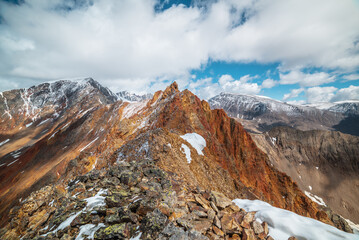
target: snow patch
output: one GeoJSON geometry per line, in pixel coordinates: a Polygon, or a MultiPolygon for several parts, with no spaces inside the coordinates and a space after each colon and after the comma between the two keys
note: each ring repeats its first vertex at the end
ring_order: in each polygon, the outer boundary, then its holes
{"type": "Polygon", "coordinates": [[[146,101],[130,103],[123,109],[121,120],[125,118],[127,118],[127,119],[131,117],[142,110],[147,104],[148,100],[146,100],[146,101]]]}
{"type": "Polygon", "coordinates": [[[105,201],[105,197],[101,195],[106,194],[107,194],[107,190],[101,189],[100,189],[98,193],[95,196],[83,199],[87,202],[87,204],[86,208],[89,210],[93,209],[96,206],[104,206],[106,205],[105,201]]]}
{"type": "Polygon", "coordinates": [[[7,101],[8,100],[4,97],[2,92],[0,92],[0,94],[4,100],[5,106],[7,110],[4,110],[5,113],[3,113],[8,115],[11,120],[12,118],[12,114],[11,116],[10,111],[7,101]]]}
{"type": "Polygon", "coordinates": [[[50,120],[50,118],[47,119],[42,121],[36,126],[40,126],[44,124],[50,120]]]}
{"type": "Polygon", "coordinates": [[[277,137],[271,137],[271,141],[274,146],[275,144],[277,139],[275,138],[277,137]]]}
{"type": "Polygon", "coordinates": [[[334,240],[353,240],[358,239],[358,235],[348,233],[341,231],[334,227],[313,219],[301,216],[286,210],[274,207],[267,203],[259,200],[236,199],[232,201],[238,206],[248,211],[256,211],[255,219],[268,223],[269,229],[269,235],[278,240],[287,240],[290,236],[294,236],[299,239],[315,240],[319,239],[334,240]]]}
{"type": "MultiPolygon", "coordinates": [[[[203,155],[202,149],[203,150],[206,146],[206,140],[200,135],[196,133],[188,133],[186,134],[181,136],[181,138],[185,140],[189,143],[190,143],[193,148],[196,149],[196,150],[199,155],[203,155]]],[[[183,144],[182,145],[183,147],[183,144]]]]}
{"type": "Polygon", "coordinates": [[[87,148],[95,142],[99,137],[96,137],[94,140],[89,143],[84,147],[79,151],[81,152],[87,148]]]}
{"type": "Polygon", "coordinates": [[[305,195],[309,197],[313,202],[315,202],[320,205],[325,206],[326,206],[326,205],[323,199],[309,192],[305,191],[304,190],[305,195]]]}
{"type": "Polygon", "coordinates": [[[309,189],[312,190],[312,186],[308,186],[309,189]]]}
{"type": "Polygon", "coordinates": [[[34,122],[29,122],[31,123],[26,124],[26,128],[30,127],[33,123],[34,122]]]}
{"type": "Polygon", "coordinates": [[[13,161],[6,166],[9,166],[18,161],[18,159],[17,159],[13,161]]]}
{"type": "Polygon", "coordinates": [[[75,240],[84,240],[86,236],[87,238],[88,239],[94,239],[94,235],[97,230],[102,227],[106,227],[105,226],[103,223],[99,223],[98,225],[91,224],[87,224],[80,227],[80,230],[78,235],[75,240]]]}
{"type": "Polygon", "coordinates": [[[184,155],[185,153],[186,158],[188,163],[190,164],[192,159],[191,160],[191,155],[190,150],[188,146],[184,144],[181,145],[184,155]]]}
{"type": "Polygon", "coordinates": [[[129,240],[140,240],[142,233],[141,231],[137,236],[129,238],[131,239],[129,240]]]}
{"type": "Polygon", "coordinates": [[[7,139],[2,142],[0,142],[0,147],[10,141],[10,139],[7,139]]]}

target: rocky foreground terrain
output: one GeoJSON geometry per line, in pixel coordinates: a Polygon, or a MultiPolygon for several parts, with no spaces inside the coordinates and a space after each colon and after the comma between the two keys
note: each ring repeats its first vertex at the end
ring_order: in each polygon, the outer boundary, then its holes
{"type": "MultiPolygon", "coordinates": [[[[1,238],[6,239],[94,239],[271,239],[269,231],[275,227],[273,222],[264,223],[256,221],[254,212],[247,212],[233,204],[230,199],[258,199],[306,217],[315,219],[342,230],[353,231],[340,216],[333,220],[333,214],[307,196],[289,176],[277,169],[264,152],[260,150],[241,124],[231,118],[221,109],[211,110],[207,101],[202,101],[188,90],[179,91],[175,82],[164,91],[156,92],[152,98],[136,102],[126,102],[90,78],[78,82],[64,81],[43,84],[29,89],[11,91],[2,93],[3,103],[0,113],[2,125],[0,131],[0,190],[1,238]]],[[[329,232],[339,231],[333,227],[329,232]]]]}
{"type": "MultiPolygon", "coordinates": [[[[11,210],[11,222],[3,232],[2,239],[16,239],[20,236],[24,239],[76,239],[92,238],[97,239],[217,239],[223,238],[230,239],[272,239],[268,235],[268,223],[260,223],[254,220],[254,212],[247,212],[239,208],[221,193],[213,191],[205,191],[198,188],[192,189],[183,187],[183,182],[176,176],[169,176],[163,171],[154,165],[152,161],[141,160],[134,162],[120,162],[107,170],[93,170],[88,173],[70,180],[65,189],[60,185],[47,186],[32,194],[26,199],[22,201],[22,206],[11,210]]],[[[77,168],[76,160],[71,163],[66,173],[71,175],[71,168],[77,168]]]]}

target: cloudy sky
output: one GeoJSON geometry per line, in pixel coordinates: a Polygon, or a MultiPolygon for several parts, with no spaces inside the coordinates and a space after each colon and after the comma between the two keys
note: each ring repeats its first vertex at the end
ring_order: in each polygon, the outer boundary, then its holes
{"type": "Polygon", "coordinates": [[[289,102],[306,103],[359,99],[359,0],[225,0],[214,1],[196,0],[190,1],[127,0],[0,0],[0,91],[28,87],[50,80],[87,77],[89,76],[115,91],[128,90],[140,93],[162,89],[176,79],[182,89],[187,88],[202,98],[207,99],[223,91],[227,92],[262,95],[289,102]]]}

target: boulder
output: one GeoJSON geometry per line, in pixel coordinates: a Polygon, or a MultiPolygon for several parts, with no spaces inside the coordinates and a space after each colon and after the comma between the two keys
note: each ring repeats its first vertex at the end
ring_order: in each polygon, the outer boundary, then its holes
{"type": "Polygon", "coordinates": [[[212,191],[211,193],[211,197],[213,200],[216,206],[219,210],[224,209],[228,206],[232,204],[232,201],[223,194],[215,191],[212,191]]]}

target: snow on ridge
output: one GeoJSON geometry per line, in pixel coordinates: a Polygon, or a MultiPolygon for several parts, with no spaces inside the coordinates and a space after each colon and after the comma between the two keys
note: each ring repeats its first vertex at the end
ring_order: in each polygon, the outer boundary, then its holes
{"type": "Polygon", "coordinates": [[[278,240],[287,240],[289,237],[294,236],[299,239],[315,240],[319,239],[334,240],[357,240],[359,236],[355,234],[352,234],[341,231],[334,227],[323,223],[314,219],[301,216],[290,211],[274,207],[267,203],[259,200],[235,199],[232,201],[239,207],[247,211],[256,211],[255,218],[256,216],[257,221],[264,222],[264,221],[268,223],[269,231],[269,235],[278,240]]]}
{"type": "Polygon", "coordinates": [[[316,196],[316,195],[306,191],[304,191],[305,195],[309,198],[314,202],[315,202],[320,205],[325,206],[326,206],[326,204],[322,198],[318,196],[316,196]]]}
{"type": "Polygon", "coordinates": [[[190,164],[192,159],[191,156],[190,150],[188,146],[184,144],[182,144],[181,147],[183,151],[183,152],[185,155],[188,163],[190,164]]]}
{"type": "Polygon", "coordinates": [[[193,148],[196,149],[196,150],[198,154],[203,156],[204,155],[202,151],[206,146],[206,140],[200,135],[196,133],[188,133],[179,137],[181,137],[183,139],[189,143],[190,143],[193,148]]]}
{"type": "Polygon", "coordinates": [[[148,104],[146,103],[150,100],[145,100],[145,101],[129,103],[123,110],[121,118],[121,120],[125,118],[127,118],[127,119],[131,117],[142,110],[148,104]]]}

